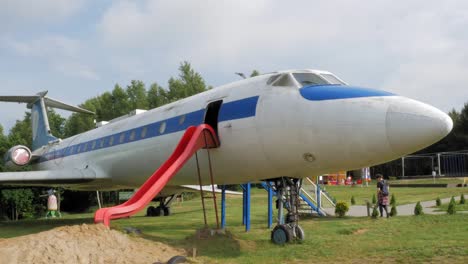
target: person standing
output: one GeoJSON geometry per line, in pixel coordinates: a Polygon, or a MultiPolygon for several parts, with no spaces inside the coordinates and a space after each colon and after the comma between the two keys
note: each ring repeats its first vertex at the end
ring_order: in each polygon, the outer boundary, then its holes
{"type": "Polygon", "coordinates": [[[57,197],[54,195],[55,191],[51,189],[51,190],[48,191],[47,210],[46,218],[52,217],[54,218],[58,216],[60,217],[61,215],[58,209],[57,197]]]}
{"type": "Polygon", "coordinates": [[[382,216],[383,218],[383,210],[385,210],[386,216],[388,219],[389,217],[388,208],[387,208],[389,203],[388,199],[389,193],[389,188],[387,183],[383,180],[383,176],[381,174],[377,174],[377,180],[378,178],[377,186],[377,190],[378,204],[381,218],[382,216]]]}

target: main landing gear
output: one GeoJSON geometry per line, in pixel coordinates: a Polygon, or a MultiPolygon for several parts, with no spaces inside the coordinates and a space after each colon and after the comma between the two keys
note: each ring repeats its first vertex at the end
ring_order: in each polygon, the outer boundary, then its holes
{"type": "Polygon", "coordinates": [[[156,206],[149,206],[147,209],[146,216],[156,217],[159,216],[168,216],[171,214],[170,205],[175,199],[178,195],[172,195],[168,197],[161,197],[157,198],[157,201],[159,201],[159,206],[155,207],[156,206]]]}
{"type": "Polygon", "coordinates": [[[273,243],[281,245],[289,242],[298,241],[302,241],[305,237],[303,229],[298,224],[299,220],[298,213],[300,202],[299,194],[303,180],[286,177],[281,178],[273,179],[271,181],[276,192],[278,200],[276,202],[276,206],[278,210],[278,222],[271,233],[271,240],[273,243]],[[284,209],[287,213],[284,217],[284,209]]]}

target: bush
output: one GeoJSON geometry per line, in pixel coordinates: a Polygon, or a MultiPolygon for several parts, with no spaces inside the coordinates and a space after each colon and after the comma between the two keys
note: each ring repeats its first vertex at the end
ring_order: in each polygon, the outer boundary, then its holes
{"type": "Polygon", "coordinates": [[[460,202],[459,203],[461,204],[465,204],[465,199],[464,194],[461,194],[460,198],[460,202]]]}
{"type": "Polygon", "coordinates": [[[351,205],[355,205],[356,203],[354,196],[352,196],[351,199],[350,203],[351,201],[351,205]]]}
{"type": "Polygon", "coordinates": [[[451,215],[452,215],[456,213],[456,204],[453,196],[448,206],[447,213],[451,215]]]}
{"type": "Polygon", "coordinates": [[[374,206],[372,212],[371,217],[375,219],[379,216],[378,209],[377,211],[377,206],[374,206]]]}
{"type": "Polygon", "coordinates": [[[396,204],[396,199],[394,194],[391,195],[390,205],[395,206],[396,204]]]}
{"type": "Polygon", "coordinates": [[[442,202],[441,204],[441,199],[438,197],[436,200],[436,206],[441,206],[442,202]]]}
{"type": "Polygon", "coordinates": [[[377,202],[376,196],[377,195],[373,194],[372,201],[373,204],[376,204],[377,202]]]}
{"type": "Polygon", "coordinates": [[[392,205],[390,213],[391,218],[392,217],[397,216],[397,210],[396,205],[392,205]]]}
{"type": "Polygon", "coordinates": [[[335,211],[335,215],[337,215],[339,217],[344,217],[346,213],[347,212],[349,211],[349,207],[346,202],[340,202],[336,203],[335,211]]]}
{"type": "Polygon", "coordinates": [[[418,201],[414,209],[414,215],[422,215],[424,214],[423,209],[419,201],[418,201]]]}

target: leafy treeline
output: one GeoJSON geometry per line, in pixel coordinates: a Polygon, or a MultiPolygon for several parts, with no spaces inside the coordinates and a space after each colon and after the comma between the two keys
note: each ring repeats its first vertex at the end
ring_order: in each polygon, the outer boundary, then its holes
{"type": "Polygon", "coordinates": [[[120,116],[127,114],[135,109],[144,109],[146,110],[158,107],[163,105],[207,90],[211,88],[207,86],[200,74],[194,71],[188,62],[183,62],[179,68],[180,73],[178,78],[170,78],[168,82],[168,89],[165,89],[156,83],[151,84],[148,89],[142,81],[134,80],[125,88],[121,87],[118,83],[111,92],[106,92],[96,97],[87,100],[80,106],[96,113],[96,116],[75,113],[66,121],[63,127],[63,134],[65,138],[91,129],[95,127],[94,120],[98,121],[107,121],[120,116]]]}

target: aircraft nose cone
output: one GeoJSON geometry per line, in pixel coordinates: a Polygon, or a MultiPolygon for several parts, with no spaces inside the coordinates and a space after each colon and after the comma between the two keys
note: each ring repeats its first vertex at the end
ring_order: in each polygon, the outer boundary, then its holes
{"type": "Polygon", "coordinates": [[[438,141],[446,136],[452,129],[453,123],[450,117],[443,112],[429,105],[407,98],[402,98],[399,100],[391,103],[387,111],[386,120],[386,126],[388,142],[392,149],[396,154],[403,155],[408,154],[428,146],[438,141]]]}

